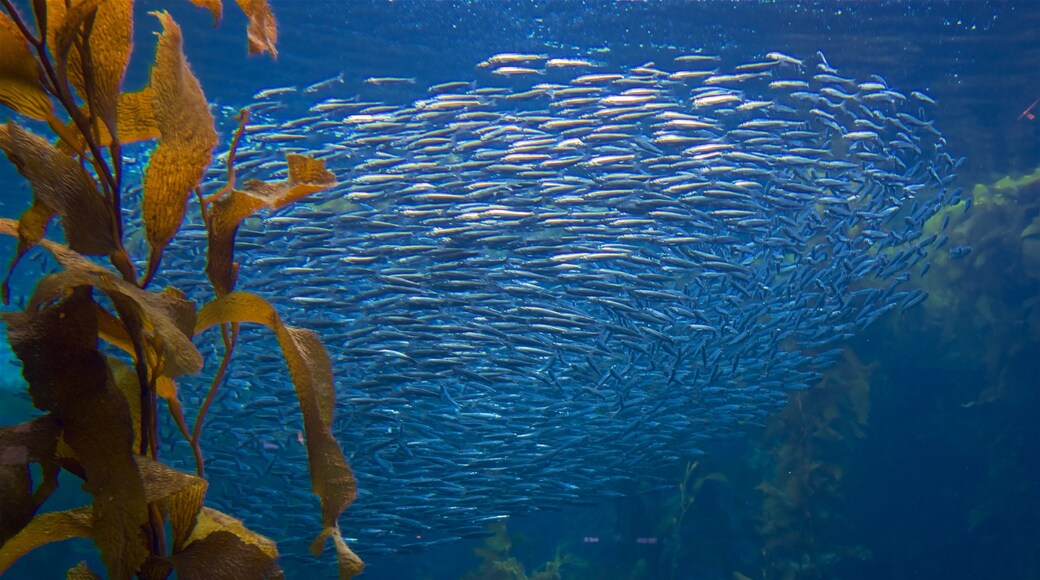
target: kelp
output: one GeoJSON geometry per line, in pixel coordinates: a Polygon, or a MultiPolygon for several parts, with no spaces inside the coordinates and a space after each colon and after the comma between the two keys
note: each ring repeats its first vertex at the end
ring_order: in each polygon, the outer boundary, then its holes
{"type": "Polygon", "coordinates": [[[671,563],[671,578],[678,578],[683,544],[681,534],[683,527],[683,523],[697,499],[703,486],[710,481],[722,483],[728,483],[728,478],[720,472],[713,472],[696,478],[692,477],[700,464],[696,461],[687,461],[682,480],[678,485],[678,503],[674,516],[669,522],[670,533],[672,540],[670,547],[672,556],[671,563]]]}
{"type": "Polygon", "coordinates": [[[157,268],[163,249],[172,239],[182,222],[189,197],[200,182],[204,171],[212,161],[212,150],[217,142],[214,121],[200,86],[183,57],[180,29],[167,12],[156,13],[163,27],[151,76],[152,111],[161,136],[145,170],[142,206],[142,214],[151,250],[146,281],[157,268]]]}
{"type": "MultiPolygon", "coordinates": [[[[335,398],[331,363],[316,333],[286,325],[270,305],[254,294],[235,290],[234,234],[242,220],[258,211],[280,208],[336,183],[321,161],[299,153],[288,155],[289,179],[277,184],[251,180],[236,188],[233,154],[226,184],[216,195],[203,199],[198,190],[218,139],[204,93],[182,53],[182,30],[167,12],[154,13],[162,25],[148,87],[126,92],[122,85],[131,48],[133,3],[129,0],[34,0],[35,31],[8,0],[0,1],[0,103],[26,117],[46,121],[58,139],[57,146],[12,120],[0,126],[0,148],[33,188],[33,202],[17,221],[0,218],[0,233],[19,240],[4,286],[4,304],[10,300],[6,282],[22,256],[37,246],[50,253],[62,270],[41,277],[22,309],[2,313],[11,349],[19,357],[31,401],[45,415],[0,431],[0,574],[34,548],[75,537],[89,538],[98,547],[108,578],[282,578],[275,542],[247,529],[239,520],[204,506],[207,487],[199,438],[205,412],[230,362],[241,323],[260,323],[272,329],[284,353],[303,416],[312,487],[321,504],[321,525],[311,549],[317,556],[330,538],[335,545],[340,578],[354,577],[364,565],[341,537],[337,520],[356,495],[356,480],[331,430],[335,398]],[[175,288],[154,291],[146,288],[162,267],[162,252],[179,230],[194,193],[209,231],[208,270],[215,298],[200,307],[175,288]],[[126,142],[156,141],[144,178],[141,214],[150,249],[145,273],[139,277],[123,242],[121,146],[126,142]],[[214,326],[220,327],[226,348],[205,404],[190,429],[179,402],[176,378],[201,372],[205,362],[192,340],[214,326]],[[177,470],[159,461],[157,417],[161,397],[196,456],[197,474],[177,470]],[[42,513],[63,469],[81,479],[92,503],[71,510],[42,513]],[[48,225],[57,219],[67,245],[46,238],[48,225]],[[87,256],[108,258],[111,268],[87,256]]],[[[276,25],[266,0],[238,0],[249,21],[249,52],[275,55],[276,25]]],[[[67,578],[102,577],[82,563],[69,570],[67,578]]],[[[220,0],[192,0],[220,19],[220,0]]],[[[240,126],[231,149],[243,138],[240,126]]]]}
{"type": "Polygon", "coordinates": [[[562,568],[583,569],[583,574],[578,574],[573,577],[589,577],[589,563],[575,556],[562,546],[557,547],[552,559],[545,561],[533,574],[528,575],[522,562],[512,555],[513,541],[507,530],[506,521],[498,521],[488,525],[489,535],[482,546],[475,549],[473,554],[483,559],[478,565],[461,576],[462,580],[559,580],[564,577],[561,572],[562,568]]]}
{"type": "Polygon", "coordinates": [[[849,447],[864,437],[870,411],[870,376],[878,364],[863,365],[851,350],[845,350],[843,363],[828,372],[820,382],[809,389],[790,393],[787,406],[768,421],[766,434],[775,471],[774,476],[755,487],[763,494],[763,517],[759,532],[763,538],[764,578],[783,580],[805,580],[831,577],[834,568],[845,560],[870,558],[869,550],[852,542],[837,507],[842,499],[842,486],[849,457],[855,456],[849,447]]]}

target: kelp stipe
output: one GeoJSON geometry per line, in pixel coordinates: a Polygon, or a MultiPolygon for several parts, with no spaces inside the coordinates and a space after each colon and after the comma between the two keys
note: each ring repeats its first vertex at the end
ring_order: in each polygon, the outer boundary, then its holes
{"type": "MultiPolygon", "coordinates": [[[[220,326],[226,351],[210,387],[209,401],[223,379],[242,323],[259,323],[272,328],[285,356],[302,410],[313,492],[321,499],[322,528],[311,548],[317,555],[331,536],[336,548],[341,579],[355,576],[364,565],[341,538],[337,518],[356,496],[354,476],[330,430],[333,410],[333,380],[329,358],[314,332],[285,326],[272,307],[256,295],[235,290],[234,238],[239,222],[260,209],[282,207],[336,182],[321,160],[290,154],[288,180],[278,183],[251,181],[236,189],[233,145],[226,186],[204,199],[198,189],[218,141],[208,103],[183,54],[180,28],[166,12],[153,13],[162,24],[148,86],[137,92],[123,92],[122,82],[131,51],[133,7],[131,0],[33,0],[34,29],[9,0],[0,0],[0,102],[23,116],[45,122],[59,140],[54,144],[11,121],[0,126],[0,148],[33,188],[33,203],[18,221],[0,219],[0,233],[18,238],[18,246],[3,286],[4,303],[9,303],[8,279],[23,255],[37,245],[51,254],[63,270],[40,278],[24,310],[3,313],[11,349],[21,361],[32,403],[45,414],[29,422],[0,429],[0,574],[23,555],[42,545],[74,537],[90,538],[99,550],[108,578],[145,578],[282,578],[276,543],[245,528],[239,520],[203,505],[207,486],[199,441],[207,405],[203,406],[190,429],[179,402],[176,379],[202,370],[204,360],[191,339],[212,327],[220,326]],[[191,195],[197,195],[209,235],[207,272],[216,297],[200,309],[175,287],[153,292],[146,288],[162,267],[162,251],[178,232],[191,195]],[[157,141],[143,178],[140,214],[150,247],[146,271],[139,276],[124,243],[122,144],[146,140],[157,141]],[[156,418],[161,397],[194,452],[198,474],[184,473],[159,462],[156,418]],[[93,504],[61,512],[37,513],[55,489],[61,469],[81,478],[93,504]],[[68,245],[45,239],[46,228],[58,216],[68,245]],[[101,340],[124,352],[124,357],[106,356],[101,340]],[[112,269],[84,256],[107,256],[112,269]],[[32,464],[40,466],[40,482],[33,483],[32,464]]],[[[249,19],[249,52],[275,54],[276,26],[265,0],[238,1],[249,19]]],[[[69,571],[69,578],[100,578],[83,563],[69,571]]],[[[219,0],[200,2],[219,19],[222,8],[219,0]]],[[[249,115],[243,113],[235,144],[249,115]]]]}

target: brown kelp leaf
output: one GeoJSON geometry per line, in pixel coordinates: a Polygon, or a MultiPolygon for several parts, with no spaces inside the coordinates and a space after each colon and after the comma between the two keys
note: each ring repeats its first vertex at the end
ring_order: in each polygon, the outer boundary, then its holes
{"type": "Polygon", "coordinates": [[[77,537],[88,538],[92,536],[94,515],[91,508],[87,506],[66,511],[45,513],[38,515],[20,532],[0,547],[0,576],[4,573],[13,563],[29,552],[44,545],[77,537]]]}
{"type": "Polygon", "coordinates": [[[310,547],[310,551],[317,557],[323,552],[326,541],[331,535],[335,545],[337,556],[338,577],[342,580],[348,580],[361,573],[366,565],[350,548],[343,539],[338,528],[327,527],[319,534],[310,547]]]}
{"type": "Polygon", "coordinates": [[[132,50],[133,29],[132,0],[80,0],[72,2],[71,7],[66,9],[66,0],[46,0],[49,20],[48,36],[52,43],[52,51],[67,52],[66,60],[56,55],[57,65],[66,70],[70,82],[95,114],[102,119],[109,134],[115,131],[117,120],[117,106],[120,100],[120,89],[132,50]],[[72,40],[83,29],[84,20],[93,13],[89,36],[90,68],[92,82],[89,88],[85,80],[82,56],[77,47],[72,45],[72,40]]]}
{"type": "Polygon", "coordinates": [[[164,375],[159,377],[156,382],[156,394],[161,398],[169,400],[177,400],[177,389],[176,382],[170,377],[164,375]]]}
{"type": "Polygon", "coordinates": [[[169,518],[174,535],[173,542],[173,549],[175,553],[180,551],[186,543],[195,526],[196,516],[202,508],[203,501],[208,484],[205,479],[179,471],[149,458],[138,455],[135,457],[144,484],[147,501],[158,506],[162,514],[169,518]]]}
{"type": "Polygon", "coordinates": [[[112,314],[107,310],[98,305],[95,309],[99,331],[99,337],[133,357],[134,353],[132,342],[125,328],[116,316],[112,314]]]}
{"type": "Polygon", "coordinates": [[[239,6],[249,19],[249,23],[247,32],[248,38],[248,54],[261,54],[268,51],[272,57],[277,57],[277,50],[275,46],[277,39],[277,28],[274,16],[266,0],[236,0],[239,6]]]}
{"type": "Polygon", "coordinates": [[[100,550],[110,576],[116,580],[129,579],[148,556],[145,528],[149,519],[143,484],[134,461],[131,446],[134,434],[129,411],[123,396],[116,388],[104,358],[97,349],[97,323],[89,287],[75,287],[60,301],[37,309],[31,305],[26,311],[6,314],[10,347],[23,364],[23,371],[34,405],[43,410],[52,412],[62,428],[62,436],[86,474],[84,489],[94,497],[92,538],[100,550]]]}
{"type": "Polygon", "coordinates": [[[245,578],[261,580],[274,579],[284,579],[284,574],[276,562],[255,545],[243,541],[239,536],[227,531],[214,531],[202,539],[194,541],[183,550],[166,558],[179,580],[239,580],[245,578]]]}
{"type": "Polygon", "coordinates": [[[0,497],[4,503],[0,513],[0,545],[18,533],[32,518],[36,511],[57,485],[58,467],[54,458],[55,450],[60,430],[53,416],[47,415],[18,425],[0,428],[0,497]],[[33,491],[30,467],[32,461],[42,466],[42,480],[36,492],[33,491]]]}
{"type": "Polygon", "coordinates": [[[198,513],[195,527],[191,534],[189,542],[193,543],[204,539],[215,532],[227,532],[237,537],[247,544],[255,546],[268,558],[274,560],[278,558],[277,546],[275,542],[250,530],[238,519],[214,509],[203,507],[198,513]]]}
{"type": "MultiPolygon", "coordinates": [[[[116,107],[116,115],[118,126],[118,139],[121,144],[126,144],[149,140],[158,139],[161,135],[152,107],[153,95],[150,87],[146,87],[140,91],[120,94],[116,107]]],[[[61,135],[62,138],[58,145],[59,149],[65,152],[78,152],[86,150],[86,144],[77,130],[70,128],[61,135]],[[65,139],[66,135],[71,135],[72,142],[67,143],[65,139]]],[[[112,144],[111,136],[106,126],[99,126],[98,130],[99,134],[95,139],[99,147],[106,147],[112,144]]]]}
{"type": "Polygon", "coordinates": [[[0,291],[0,298],[4,304],[8,304],[10,297],[9,281],[17,265],[25,254],[43,238],[50,222],[56,214],[54,210],[45,204],[37,200],[24,212],[19,219],[17,230],[18,241],[16,250],[3,281],[0,291]]]}
{"type": "Polygon", "coordinates": [[[157,295],[157,303],[161,304],[163,311],[180,332],[187,336],[193,336],[197,315],[195,302],[187,299],[182,291],[174,287],[167,287],[157,295]]]}
{"type": "Polygon", "coordinates": [[[201,356],[188,337],[180,331],[166,309],[168,305],[160,295],[150,293],[122,280],[106,270],[102,273],[76,268],[50,275],[40,280],[29,304],[36,305],[55,300],[72,288],[79,286],[93,286],[103,291],[121,307],[131,307],[135,316],[145,322],[144,330],[148,344],[148,366],[160,374],[164,374],[172,378],[186,374],[193,374],[202,368],[201,356]]]}
{"type": "Polygon", "coordinates": [[[313,193],[335,185],[335,176],[325,168],[324,161],[296,154],[288,154],[289,175],[285,181],[274,183],[253,180],[247,183],[244,190],[234,190],[228,195],[214,202],[210,211],[206,271],[219,297],[233,291],[237,276],[237,267],[233,259],[234,241],[238,226],[245,219],[260,209],[276,210],[313,193]]]}
{"type": "Polygon", "coordinates": [[[33,205],[20,219],[18,249],[9,269],[8,276],[23,255],[42,238],[48,223],[55,213],[60,215],[69,245],[76,252],[91,255],[108,255],[117,250],[111,209],[97,191],[95,182],[80,164],[67,154],[58,150],[45,140],[25,130],[12,121],[0,126],[0,148],[33,187],[34,198],[33,205]]]}
{"type": "MultiPolygon", "coordinates": [[[[296,391],[303,418],[313,491],[321,498],[323,535],[338,534],[338,519],[343,510],[356,498],[356,485],[354,477],[330,428],[335,403],[332,370],[327,354],[318,337],[309,330],[286,327],[268,302],[251,293],[235,292],[213,300],[199,311],[196,333],[218,324],[250,322],[264,324],[274,331],[286,360],[296,391]]],[[[347,554],[337,551],[341,557],[347,554]]]]}
{"type": "Polygon", "coordinates": [[[0,103],[24,115],[39,120],[48,120],[53,118],[53,104],[40,82],[37,62],[30,50],[29,46],[16,25],[6,13],[0,12],[0,103]]]}
{"type": "Polygon", "coordinates": [[[214,19],[214,26],[218,23],[222,17],[223,4],[221,0],[189,0],[194,6],[206,9],[211,13],[214,19]]]}
{"type": "Polygon", "coordinates": [[[106,361],[113,378],[114,384],[117,389],[123,396],[127,403],[131,419],[130,423],[134,433],[131,449],[138,449],[140,442],[140,388],[136,372],[124,362],[114,357],[106,357],[106,361]]]}
{"type": "Polygon", "coordinates": [[[151,250],[149,271],[155,271],[163,249],[180,227],[189,195],[200,182],[204,171],[212,161],[212,151],[217,142],[214,121],[200,86],[183,56],[180,28],[166,12],[156,12],[164,30],[160,36],[150,80],[154,118],[161,136],[145,171],[142,206],[142,213],[151,250]]]}
{"type": "MultiPolygon", "coordinates": [[[[203,507],[197,514],[197,520],[187,544],[183,550],[175,550],[174,555],[159,562],[149,562],[149,567],[159,572],[176,570],[179,579],[209,579],[268,578],[275,579],[284,577],[277,564],[278,554],[276,544],[269,539],[246,528],[240,520],[216,510],[203,507]]],[[[152,572],[155,577],[166,577],[152,572]]]]}
{"type": "Polygon", "coordinates": [[[337,528],[332,535],[336,547],[339,577],[342,580],[348,580],[361,573],[365,567],[364,563],[356,553],[354,553],[343,539],[337,528]]]}
{"type": "Polygon", "coordinates": [[[94,180],[77,161],[68,155],[59,151],[44,139],[27,131],[12,121],[0,126],[0,147],[19,171],[33,187],[34,199],[45,204],[61,216],[69,246],[73,251],[88,255],[108,255],[116,249],[111,211],[97,190],[94,180]]]}
{"type": "Polygon", "coordinates": [[[62,79],[67,78],[78,88],[83,86],[83,77],[78,50],[73,65],[73,71],[68,70],[68,58],[74,42],[82,39],[85,21],[94,17],[101,0],[46,0],[47,7],[46,16],[48,20],[47,35],[51,54],[57,76],[62,79]]]}
{"type": "Polygon", "coordinates": [[[66,580],[102,580],[101,576],[91,570],[85,561],[81,561],[74,567],[68,570],[66,576],[66,580]]]}
{"type": "MultiPolygon", "coordinates": [[[[165,363],[161,368],[162,374],[175,378],[184,374],[194,374],[202,368],[202,358],[188,336],[181,331],[181,326],[186,323],[188,305],[175,294],[166,293],[157,295],[122,280],[117,274],[50,240],[42,240],[39,245],[49,251],[66,271],[45,278],[40,281],[33,296],[33,304],[42,304],[59,298],[65,294],[68,288],[83,285],[95,286],[113,297],[124,296],[133,302],[140,311],[141,318],[149,323],[146,329],[150,334],[157,354],[156,359],[165,363]]],[[[98,329],[114,333],[113,344],[132,352],[119,342],[124,341],[129,345],[129,338],[124,331],[118,332],[121,323],[108,321],[98,329]]],[[[0,234],[16,236],[17,226],[12,220],[0,218],[0,234]]],[[[94,310],[96,319],[105,319],[94,310]]]]}
{"type": "MultiPolygon", "coordinates": [[[[122,93],[119,97],[117,105],[118,136],[120,143],[127,144],[147,140],[158,139],[161,135],[152,106],[154,96],[149,86],[139,91],[131,93],[122,93]]],[[[101,144],[108,145],[110,140],[101,144]]]]}

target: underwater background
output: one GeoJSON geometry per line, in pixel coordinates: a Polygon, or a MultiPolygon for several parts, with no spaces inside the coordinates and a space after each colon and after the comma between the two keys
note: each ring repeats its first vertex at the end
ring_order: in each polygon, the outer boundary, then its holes
{"type": "MultiPolygon", "coordinates": [[[[286,321],[317,330],[333,354],[343,397],[337,434],[358,476],[359,496],[340,521],[373,578],[1040,578],[1040,464],[1037,381],[1040,371],[1040,163],[1040,83],[1040,2],[474,2],[273,0],[280,31],[278,59],[244,58],[244,23],[230,9],[219,28],[189,3],[140,1],[136,35],[143,59],[132,64],[127,87],[145,82],[156,9],[169,10],[185,30],[185,51],[229,141],[234,111],[253,104],[257,128],[245,146],[256,171],[278,175],[275,152],[297,142],[320,143],[342,186],[294,209],[253,223],[244,235],[243,285],[283,306],[286,321]],[[707,180],[737,184],[742,206],[704,206],[719,223],[701,233],[702,212],[684,222],[656,207],[636,239],[639,260],[615,266],[587,256],[570,274],[619,271],[608,279],[554,278],[531,262],[490,289],[466,284],[510,269],[497,261],[535,252],[560,231],[503,218],[494,234],[459,241],[479,249],[478,262],[423,255],[432,231],[399,216],[446,207],[409,201],[407,187],[434,182],[435,166],[391,174],[371,162],[425,153],[450,123],[434,115],[436,94],[464,93],[494,100],[485,137],[536,115],[536,124],[582,117],[606,126],[605,104],[572,116],[548,93],[507,99],[587,73],[617,74],[637,87],[666,88],[652,102],[697,104],[697,96],[647,78],[692,68],[707,56],[710,69],[766,76],[717,82],[747,101],[785,98],[787,119],[828,124],[813,103],[840,101],[844,138],[811,143],[839,164],[830,174],[805,160],[813,136],[781,133],[777,151],[731,138],[726,149],[675,153],[705,163],[673,170],[708,175],[713,160],[757,170],[768,154],[770,171],[707,180]],[[826,186],[871,202],[853,211],[811,209],[852,238],[812,263],[789,260],[766,272],[757,263],[766,244],[804,243],[778,216],[800,211],[797,184],[822,179],[858,184],[826,186]],[[489,74],[502,53],[585,60],[591,67],[565,79],[553,71],[489,74]],[[399,275],[400,257],[413,254],[424,273],[452,271],[452,287],[431,297],[424,279],[399,275]],[[493,350],[473,328],[510,308],[520,309],[505,328],[507,349],[493,350]],[[415,328],[425,314],[386,296],[422,296],[456,327],[415,328]],[[686,253],[667,249],[656,231],[717,237],[686,253]],[[875,148],[873,142],[888,118],[906,125],[906,146],[875,148]],[[727,323],[757,303],[769,309],[776,330],[727,323]],[[799,280],[796,292],[751,294],[748,282],[799,280]],[[702,282],[679,282],[683,262],[716,263],[702,282]],[[619,329],[582,336],[608,313],[611,324],[641,333],[618,343],[619,329]],[[821,92],[820,73],[853,80],[829,92],[821,92]],[[797,347],[780,337],[788,327],[805,334],[797,347]],[[766,196],[778,182],[796,197],[766,196]],[[883,112],[877,117],[857,112],[862,104],[883,112]],[[383,248],[406,248],[390,261],[383,248]],[[469,295],[472,304],[439,301],[469,295]],[[250,256],[265,267],[247,272],[250,256]]],[[[203,445],[212,456],[210,500],[279,542],[287,578],[330,577],[331,560],[314,561],[305,551],[314,507],[301,448],[292,446],[299,418],[277,410],[287,390],[267,335],[256,334],[240,353],[203,445]]],[[[652,161],[669,150],[642,117],[634,121],[639,139],[611,141],[582,167],[590,179],[602,184],[614,165],[666,179],[673,172],[652,161]]],[[[81,559],[98,562],[87,543],[68,542],[31,553],[4,577],[56,578],[81,559]]],[[[767,106],[730,113],[707,92],[695,119],[730,131],[773,131],[767,106]]],[[[203,282],[196,230],[188,226],[168,253],[169,282],[188,289],[203,282]]],[[[6,425],[30,414],[18,369],[4,350],[0,410],[6,425]]],[[[29,204],[29,191],[6,161],[0,164],[0,214],[14,218],[29,204]]],[[[482,175],[507,186],[515,197],[502,212],[537,211],[530,183],[556,179],[552,176],[482,175]]],[[[600,250],[605,225],[579,224],[557,256],[600,250]]],[[[479,143],[468,153],[430,154],[441,166],[481,160],[479,143]]],[[[38,257],[13,282],[16,297],[49,263],[38,257]]],[[[63,480],[58,509],[81,504],[76,482],[63,480]]],[[[644,107],[643,94],[618,90],[609,105],[644,107]]],[[[172,444],[163,454],[190,465],[186,450],[172,444]]],[[[143,166],[148,151],[130,149],[125,154],[143,166]]],[[[14,243],[2,240],[0,259],[9,260],[14,243]]]]}

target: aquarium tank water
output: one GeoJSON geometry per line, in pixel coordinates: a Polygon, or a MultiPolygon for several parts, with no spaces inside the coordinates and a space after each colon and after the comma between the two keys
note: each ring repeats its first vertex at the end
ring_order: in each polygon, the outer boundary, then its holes
{"type": "MultiPolygon", "coordinates": [[[[328,179],[304,197],[241,218],[234,241],[238,286],[271,302],[286,325],[312,330],[325,346],[334,378],[326,424],[356,478],[356,497],[337,519],[343,539],[366,564],[362,579],[1027,579],[1040,577],[1040,422],[1040,1],[869,1],[269,0],[278,38],[266,54],[247,56],[247,18],[229,2],[220,18],[190,2],[139,1],[132,6],[134,48],[122,90],[173,91],[150,80],[162,10],[180,25],[184,54],[216,124],[216,145],[148,289],[176,288],[199,307],[213,299],[206,209],[234,183],[299,183],[293,159],[319,159],[328,179]]],[[[218,371],[230,326],[192,337],[206,367],[177,379],[178,402],[192,427],[205,407],[197,442],[205,461],[205,503],[277,543],[279,569],[285,578],[337,578],[335,549],[315,557],[308,549],[324,524],[308,465],[309,432],[277,336],[259,325],[235,325],[234,357],[218,371]]],[[[137,273],[149,270],[145,173],[157,142],[143,139],[102,154],[120,157],[125,248],[137,273]]],[[[5,570],[4,579],[61,578],[81,561],[101,577],[116,577],[90,538],[78,537],[31,550],[5,570]]],[[[41,415],[22,375],[24,357],[0,346],[0,413],[10,426],[41,415]]],[[[68,266],[38,247],[19,260],[10,277],[9,314],[33,307],[36,283],[68,266]]],[[[156,456],[171,467],[196,474],[194,448],[165,399],[158,404],[156,456]]],[[[16,153],[0,162],[1,217],[17,220],[34,200],[16,153]]],[[[66,469],[41,513],[91,505],[91,487],[66,469]]],[[[16,123],[44,134],[47,125],[5,107],[6,136],[16,123]]],[[[7,266],[18,252],[17,233],[0,240],[0,262],[7,266]]],[[[33,2],[4,2],[33,25],[33,2]]],[[[104,342],[101,352],[132,365],[133,355],[104,342]]],[[[231,570],[212,577],[252,579],[255,572],[231,570]]],[[[67,243],[59,227],[47,237],[67,243]]]]}

